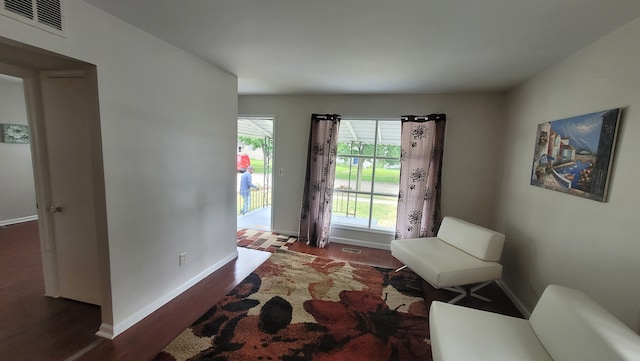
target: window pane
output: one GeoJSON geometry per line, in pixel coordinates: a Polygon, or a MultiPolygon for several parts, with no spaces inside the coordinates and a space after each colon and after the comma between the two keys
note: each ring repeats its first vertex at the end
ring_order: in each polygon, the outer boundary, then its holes
{"type": "Polygon", "coordinates": [[[356,179],[358,171],[360,172],[359,181],[356,190],[361,191],[368,192],[372,191],[371,185],[373,173],[373,164],[374,160],[371,158],[360,158],[359,161],[361,163],[356,171],[356,179]]]}
{"type": "Polygon", "coordinates": [[[388,168],[387,163],[383,160],[377,160],[378,164],[376,168],[375,174],[374,189],[374,193],[382,193],[397,196],[399,189],[399,178],[400,172],[399,168],[394,167],[388,168]]]}
{"type": "Polygon", "coordinates": [[[349,189],[350,164],[352,160],[351,157],[337,157],[336,162],[335,174],[334,183],[334,189],[349,189]]]}
{"type": "Polygon", "coordinates": [[[371,228],[376,229],[395,231],[397,208],[397,196],[374,196],[372,203],[372,217],[371,228]]]}
{"type": "Polygon", "coordinates": [[[360,155],[367,156],[373,156],[375,152],[375,145],[372,141],[372,143],[362,143],[359,148],[360,148],[360,155]]]}
{"type": "Polygon", "coordinates": [[[374,155],[374,143],[366,143],[354,141],[349,143],[339,143],[338,148],[338,154],[345,155],[349,155],[360,156],[364,155],[366,156],[370,156],[374,155]]]}
{"type": "Polygon", "coordinates": [[[353,155],[357,156],[360,155],[362,144],[359,142],[355,141],[351,141],[349,142],[339,142],[338,145],[338,154],[341,155],[353,155]]]}
{"type": "Polygon", "coordinates": [[[401,130],[401,122],[397,121],[378,121],[378,134],[376,156],[379,157],[387,157],[400,158],[400,148],[401,140],[400,142],[401,130]]]}
{"type": "Polygon", "coordinates": [[[340,189],[358,191],[371,192],[371,183],[373,171],[373,158],[351,157],[339,157],[346,159],[347,164],[339,164],[346,162],[344,161],[337,162],[336,169],[336,174],[334,184],[334,189],[340,189]]]}
{"type": "Polygon", "coordinates": [[[373,143],[366,143],[354,141],[353,142],[343,143],[338,143],[337,151],[339,155],[370,156],[374,155],[375,148],[373,143]]]}
{"type": "Polygon", "coordinates": [[[343,118],[340,123],[340,129],[338,141],[340,143],[347,143],[352,141],[359,142],[366,144],[374,144],[375,136],[375,127],[376,121],[373,119],[345,119],[343,118]]]}
{"type": "Polygon", "coordinates": [[[368,227],[369,212],[371,199],[371,195],[365,195],[338,191],[334,191],[332,214],[332,221],[333,223],[357,226],[364,227],[368,227]]]}
{"type": "Polygon", "coordinates": [[[338,189],[335,189],[333,194],[332,213],[332,220],[338,216],[346,217],[353,216],[355,211],[356,201],[356,196],[355,194],[338,189]]]}
{"type": "Polygon", "coordinates": [[[356,159],[358,158],[351,158],[351,163],[348,169],[346,182],[347,182],[347,187],[345,187],[349,190],[357,190],[357,166],[352,163],[358,160],[356,159]]]}

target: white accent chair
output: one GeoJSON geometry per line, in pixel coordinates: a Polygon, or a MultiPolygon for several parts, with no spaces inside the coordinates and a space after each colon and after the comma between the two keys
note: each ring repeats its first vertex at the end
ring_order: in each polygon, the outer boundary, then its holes
{"type": "Polygon", "coordinates": [[[528,320],[503,315],[436,301],[431,303],[429,319],[432,355],[434,361],[459,361],[476,360],[511,361],[640,361],[640,336],[625,325],[581,291],[556,285],[548,285],[528,320]]]}
{"type": "Polygon", "coordinates": [[[505,236],[500,233],[494,231],[448,215],[443,220],[436,237],[405,239],[392,240],[390,247],[392,255],[406,265],[401,268],[408,267],[432,286],[460,293],[457,297],[453,298],[449,303],[456,303],[468,295],[487,301],[491,300],[474,293],[482,288],[501,278],[503,268],[499,261],[501,257],[505,236]]]}

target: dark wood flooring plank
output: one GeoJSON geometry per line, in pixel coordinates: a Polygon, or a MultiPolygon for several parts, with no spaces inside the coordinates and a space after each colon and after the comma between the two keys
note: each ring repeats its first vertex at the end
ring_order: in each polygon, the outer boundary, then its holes
{"type": "Polygon", "coordinates": [[[120,335],[114,340],[106,340],[79,359],[89,361],[142,360],[149,360],[154,357],[179,334],[219,301],[224,296],[270,256],[271,253],[243,248],[238,248],[239,255],[237,259],[224,266],[167,304],[120,335]]]}
{"type": "Polygon", "coordinates": [[[330,243],[324,248],[318,248],[306,245],[304,242],[294,242],[289,248],[290,250],[314,255],[337,260],[348,261],[376,266],[378,267],[391,268],[395,269],[402,266],[402,263],[395,259],[388,250],[370,248],[334,243],[330,243]],[[355,253],[344,251],[345,248],[358,250],[361,253],[355,253]]]}
{"type": "Polygon", "coordinates": [[[98,338],[95,334],[100,324],[100,307],[70,300],[44,297],[44,280],[37,221],[33,221],[8,226],[0,227],[0,302],[0,359],[16,361],[23,360],[64,360],[75,352],[98,338]]]}

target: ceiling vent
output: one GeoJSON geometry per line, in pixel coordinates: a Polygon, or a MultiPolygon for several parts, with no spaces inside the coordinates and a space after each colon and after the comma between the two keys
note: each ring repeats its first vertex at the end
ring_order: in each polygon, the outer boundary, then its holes
{"type": "Polygon", "coordinates": [[[3,5],[0,14],[4,15],[53,33],[64,36],[63,30],[63,17],[62,0],[0,0],[3,5]]]}

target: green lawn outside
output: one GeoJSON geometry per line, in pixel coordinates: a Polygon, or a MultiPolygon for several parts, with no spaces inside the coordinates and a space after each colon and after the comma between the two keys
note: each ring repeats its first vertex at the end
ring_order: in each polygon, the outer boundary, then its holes
{"type": "MultiPolygon", "coordinates": [[[[379,166],[376,170],[376,182],[398,183],[399,178],[399,169],[387,169],[379,166]]],[[[336,179],[341,179],[345,180],[349,178],[349,165],[336,165],[336,179]]],[[[257,159],[251,159],[251,165],[256,173],[264,173],[264,161],[257,159]]],[[[362,176],[362,181],[371,181],[373,172],[373,168],[363,169],[362,176]]],[[[355,166],[351,168],[352,180],[355,180],[357,169],[355,166]]]]}
{"type": "MultiPolygon", "coordinates": [[[[376,178],[376,182],[397,183],[399,182],[399,169],[388,169],[381,167],[377,167],[375,174],[376,178]]],[[[353,166],[350,170],[348,165],[336,165],[336,179],[348,179],[350,171],[352,175],[352,180],[355,180],[357,172],[357,167],[353,166]]],[[[373,173],[373,168],[362,169],[362,181],[371,181],[373,173]]]]}
{"type": "Polygon", "coordinates": [[[253,168],[254,168],[254,172],[259,173],[264,173],[264,162],[265,161],[261,160],[250,158],[250,163],[253,168]]]}
{"type": "MultiPolygon", "coordinates": [[[[348,203],[347,200],[347,194],[340,192],[334,192],[333,206],[332,211],[334,215],[354,217],[355,218],[369,218],[369,197],[365,195],[359,195],[357,203],[355,200],[356,194],[350,194],[348,203]]],[[[377,223],[373,226],[386,227],[395,227],[397,210],[397,197],[374,196],[373,203],[372,218],[377,223]]]]}

